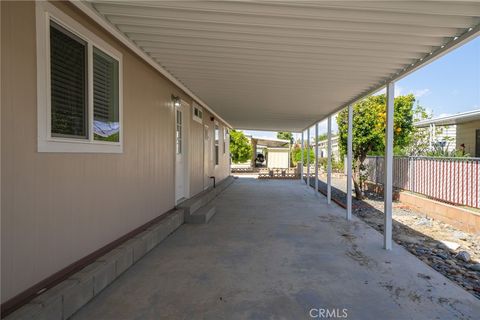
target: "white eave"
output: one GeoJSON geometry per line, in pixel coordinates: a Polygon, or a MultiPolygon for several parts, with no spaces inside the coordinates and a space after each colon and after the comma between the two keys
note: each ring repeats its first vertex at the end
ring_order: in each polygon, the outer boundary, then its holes
{"type": "Polygon", "coordinates": [[[460,113],[453,115],[424,120],[414,123],[414,126],[420,128],[424,127],[428,127],[433,124],[438,126],[455,125],[468,122],[480,120],[480,109],[471,111],[460,113]]]}
{"type": "Polygon", "coordinates": [[[259,130],[299,131],[365,96],[378,90],[388,82],[405,76],[480,34],[480,1],[320,1],[316,2],[282,1],[119,1],[115,2],[94,0],[89,3],[72,1],[80,8],[206,108],[225,120],[234,127],[259,130]]]}

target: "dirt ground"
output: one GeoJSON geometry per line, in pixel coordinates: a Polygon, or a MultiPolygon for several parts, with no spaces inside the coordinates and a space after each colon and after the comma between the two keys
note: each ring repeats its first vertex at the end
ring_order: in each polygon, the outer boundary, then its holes
{"type": "MultiPolygon", "coordinates": [[[[430,238],[437,241],[447,241],[455,243],[459,246],[455,251],[468,251],[471,256],[472,262],[480,262],[480,235],[476,235],[459,230],[454,227],[440,221],[427,217],[422,213],[412,209],[408,206],[395,201],[394,206],[393,219],[403,225],[410,229],[402,228],[407,232],[397,235],[397,239],[400,240],[415,242],[425,242],[430,238]]],[[[356,211],[359,216],[362,215],[364,219],[373,223],[377,223],[383,219],[383,214],[379,215],[372,214],[368,215],[359,207],[356,211]]],[[[375,199],[375,194],[367,194],[368,198],[363,201],[379,210],[383,210],[383,199],[375,199]]],[[[379,222],[383,225],[383,221],[379,222]]],[[[402,227],[401,225],[396,227],[402,227]]]]}

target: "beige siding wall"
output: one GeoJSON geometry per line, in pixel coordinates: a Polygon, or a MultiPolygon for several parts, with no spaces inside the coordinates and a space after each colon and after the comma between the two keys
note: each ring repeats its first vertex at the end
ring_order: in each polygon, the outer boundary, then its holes
{"type": "MultiPolygon", "coordinates": [[[[47,277],[172,208],[174,204],[174,111],[171,104],[171,94],[175,94],[191,104],[191,99],[147,64],[101,29],[69,3],[54,3],[58,7],[108,42],[123,54],[124,112],[124,152],[120,154],[37,153],[37,132],[35,26],[35,5],[30,2],[1,2],[1,83],[2,87],[1,106],[1,214],[1,289],[3,302],[47,277]]],[[[200,124],[192,123],[190,140],[192,163],[191,194],[201,190],[202,185],[197,175],[203,165],[203,147],[201,143],[200,124]]],[[[224,176],[227,169],[223,168],[220,174],[224,176]]]]}
{"type": "Polygon", "coordinates": [[[204,140],[204,144],[209,144],[206,147],[204,146],[204,152],[208,152],[208,156],[204,154],[205,167],[204,165],[204,174],[206,178],[204,176],[204,186],[211,186],[214,184],[209,177],[214,176],[214,163],[213,165],[214,157],[213,151],[214,145],[214,123],[215,122],[211,121],[212,114],[207,111],[204,114],[204,125],[208,125],[208,134],[210,138],[204,140]]]}
{"type": "MultiPolygon", "coordinates": [[[[219,135],[219,164],[215,166],[214,160],[215,162],[214,153],[212,157],[213,170],[213,174],[216,178],[217,182],[221,181],[229,175],[229,153],[223,153],[223,142],[224,137],[223,130],[225,130],[225,126],[221,123],[219,123],[219,130],[220,128],[219,135]]],[[[213,128],[212,133],[212,137],[214,137],[214,126],[212,123],[211,127],[213,128]]],[[[213,150],[212,152],[214,152],[214,148],[213,150]]]]}
{"type": "Polygon", "coordinates": [[[193,120],[191,116],[190,127],[190,139],[189,143],[190,147],[191,160],[189,164],[190,166],[190,194],[193,195],[203,191],[203,175],[204,165],[203,161],[204,151],[203,142],[204,138],[203,131],[203,124],[193,120]]]}
{"type": "Polygon", "coordinates": [[[217,182],[226,178],[230,173],[230,166],[229,137],[227,137],[226,152],[223,154],[223,130],[227,130],[225,124],[219,121],[220,133],[220,139],[219,146],[220,150],[219,159],[219,165],[215,165],[214,149],[215,123],[216,119],[212,120],[213,115],[206,110],[203,110],[203,124],[198,123],[192,119],[190,123],[191,140],[190,141],[190,149],[194,159],[191,159],[190,166],[190,185],[191,195],[201,192],[205,187],[209,187],[213,185],[213,181],[207,177],[215,176],[217,182]],[[204,134],[204,126],[207,125],[210,138],[208,141],[204,134]],[[206,158],[208,163],[203,163],[206,158]],[[203,152],[209,152],[208,156],[203,152]]]}
{"type": "Polygon", "coordinates": [[[480,129],[480,120],[456,125],[456,147],[459,151],[461,144],[465,144],[465,151],[473,157],[475,156],[476,130],[480,129]]]}

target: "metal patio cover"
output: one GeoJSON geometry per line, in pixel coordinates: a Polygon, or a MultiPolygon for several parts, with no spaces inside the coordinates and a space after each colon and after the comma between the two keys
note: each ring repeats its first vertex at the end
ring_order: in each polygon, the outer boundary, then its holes
{"type": "MultiPolygon", "coordinates": [[[[370,92],[381,87],[385,82],[405,75],[478,34],[480,19],[480,1],[311,1],[307,2],[287,1],[238,2],[234,1],[184,1],[120,2],[92,1],[91,5],[98,13],[195,95],[199,102],[210,107],[233,127],[247,129],[299,131],[370,92]]],[[[444,81],[450,81],[446,73],[444,81]]]]}

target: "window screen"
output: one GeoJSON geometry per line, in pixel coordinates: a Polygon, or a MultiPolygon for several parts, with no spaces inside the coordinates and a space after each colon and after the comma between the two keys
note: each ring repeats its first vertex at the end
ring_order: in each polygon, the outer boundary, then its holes
{"type": "Polygon", "coordinates": [[[120,129],[119,124],[119,104],[118,65],[118,61],[98,49],[94,47],[93,52],[93,87],[94,109],[94,140],[118,142],[120,129]]]}
{"type": "Polygon", "coordinates": [[[193,119],[196,121],[200,123],[202,123],[203,116],[203,112],[199,108],[194,106],[193,109],[194,110],[193,115],[193,119]]]}
{"type": "Polygon", "coordinates": [[[51,98],[51,132],[52,136],[61,137],[88,138],[87,123],[87,92],[86,88],[87,74],[87,46],[86,42],[52,21],[50,24],[50,56],[51,98]]]}

